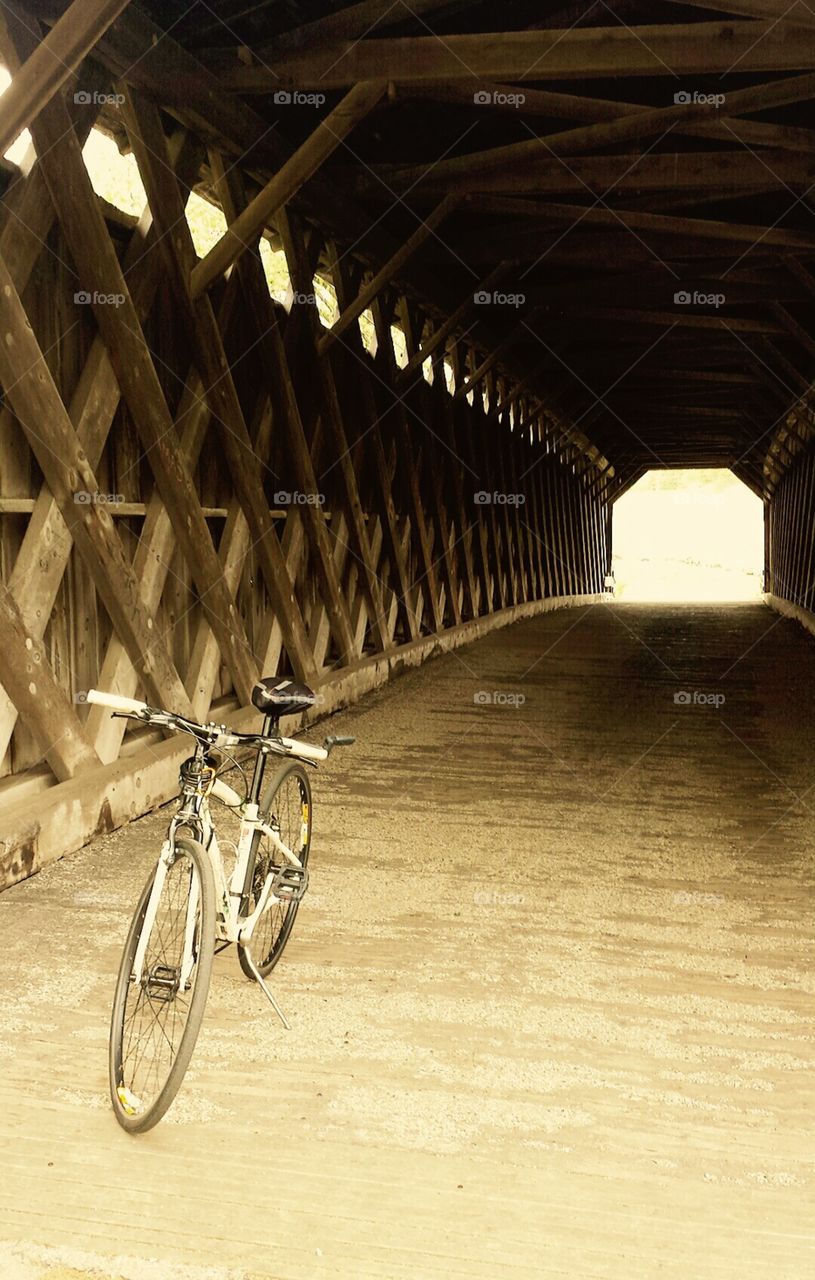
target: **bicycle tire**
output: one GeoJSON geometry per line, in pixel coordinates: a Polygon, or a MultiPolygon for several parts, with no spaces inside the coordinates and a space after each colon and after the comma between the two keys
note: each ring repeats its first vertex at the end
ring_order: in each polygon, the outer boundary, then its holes
{"type": "Polygon", "coordinates": [[[130,1134],[142,1133],[152,1128],[165,1114],[180,1088],[200,1030],[210,983],[216,930],[214,877],[206,852],[197,841],[180,838],[175,841],[176,859],[168,872],[148,946],[140,992],[135,994],[136,989],[130,977],[156,872],[152,872],[142,892],[127,935],[116,984],[111,1021],[109,1049],[109,1073],[110,1095],[117,1122],[130,1134]],[[162,916],[162,904],[174,873],[178,871],[180,901],[183,906],[184,876],[189,870],[186,904],[192,891],[193,877],[197,877],[199,893],[195,924],[195,963],[188,994],[177,989],[167,994],[179,973],[171,962],[183,954],[183,938],[168,925],[169,915],[162,916]],[[157,1025],[163,1037],[155,1042],[157,1053],[168,1059],[165,1077],[160,1061],[156,1069],[155,1097],[142,1096],[151,1076],[150,1052],[157,1025]],[[141,1055],[132,1043],[141,1007],[153,1020],[141,1055]],[[161,1006],[174,1005],[170,1033],[174,1036],[178,1020],[185,1014],[177,1047],[170,1039],[161,1021],[161,1006]],[[176,978],[167,977],[175,970],[176,978]]]}
{"type": "MultiPolygon", "coordinates": [[[[287,783],[296,781],[299,792],[299,847],[292,842],[291,832],[283,829],[284,825],[280,820],[282,840],[299,858],[303,866],[307,866],[311,843],[313,807],[310,779],[304,766],[296,762],[289,762],[278,770],[264,794],[261,810],[268,820],[274,813],[276,802],[281,803],[281,795],[287,783]]],[[[256,926],[251,946],[253,959],[261,976],[265,978],[279,961],[291,933],[300,903],[292,901],[286,904],[275,904],[260,918],[256,926]]],[[[265,881],[270,858],[279,866],[283,857],[270,849],[262,836],[258,841],[248,878],[249,885],[259,891],[265,881]]],[[[245,975],[254,981],[255,977],[247,963],[243,947],[238,944],[239,962],[245,975]]],[[[252,910],[251,897],[247,912],[252,910]]]]}

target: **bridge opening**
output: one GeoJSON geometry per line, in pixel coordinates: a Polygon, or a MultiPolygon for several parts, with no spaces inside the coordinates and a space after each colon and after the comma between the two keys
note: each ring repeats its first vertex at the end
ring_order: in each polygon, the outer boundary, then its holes
{"type": "Polygon", "coordinates": [[[650,470],[615,504],[613,515],[613,566],[616,597],[632,601],[734,601],[758,599],[762,589],[764,546],[764,503],[726,468],[650,470]]]}

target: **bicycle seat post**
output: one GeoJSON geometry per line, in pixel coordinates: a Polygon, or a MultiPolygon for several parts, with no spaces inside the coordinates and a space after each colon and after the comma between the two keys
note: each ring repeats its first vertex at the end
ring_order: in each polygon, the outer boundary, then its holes
{"type": "MultiPolygon", "coordinates": [[[[265,752],[263,748],[257,751],[254,769],[247,799],[248,803],[258,805],[261,787],[263,779],[265,756],[265,752]]],[[[274,713],[265,713],[261,732],[264,737],[274,737],[279,736],[279,716],[274,713]]]]}

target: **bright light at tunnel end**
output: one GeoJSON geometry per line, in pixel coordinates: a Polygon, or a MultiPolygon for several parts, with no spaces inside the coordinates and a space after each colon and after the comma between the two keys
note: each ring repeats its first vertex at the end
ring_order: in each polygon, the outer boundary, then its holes
{"type": "Polygon", "coordinates": [[[763,502],[727,469],[651,470],[616,503],[613,510],[613,569],[616,581],[615,599],[646,602],[728,602],[757,600],[761,597],[764,553],[763,502]]]}

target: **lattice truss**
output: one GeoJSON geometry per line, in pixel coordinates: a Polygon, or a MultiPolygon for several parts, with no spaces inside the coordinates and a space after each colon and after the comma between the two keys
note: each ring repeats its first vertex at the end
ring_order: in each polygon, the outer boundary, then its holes
{"type": "MultiPolygon", "coordinates": [[[[327,139],[315,133],[287,167],[270,149],[262,121],[200,74],[184,84],[189,100],[185,125],[161,115],[159,86],[129,73],[154,35],[145,19],[132,18],[103,62],[88,61],[42,106],[35,93],[20,123],[29,126],[34,148],[4,194],[0,235],[0,364],[3,482],[0,680],[0,755],[5,775],[33,771],[43,784],[66,781],[118,759],[126,723],[81,702],[81,691],[94,684],[202,718],[247,703],[258,675],[287,670],[318,687],[325,674],[497,610],[546,597],[601,591],[605,560],[605,488],[615,471],[580,434],[542,406],[490,351],[459,337],[472,299],[446,315],[395,280],[416,245],[381,244],[378,260],[355,255],[352,229],[343,241],[294,199],[327,139]],[[81,150],[99,112],[99,95],[112,93],[148,199],[132,230],[110,216],[91,186],[81,150]],[[195,255],[184,206],[203,169],[233,231],[201,262],[195,255]],[[271,228],[284,248],[296,303],[288,311],[271,298],[256,244],[271,228]],[[314,303],[316,270],[334,285],[340,317],[326,330],[314,303]],[[376,355],[365,350],[358,325],[363,311],[374,319],[376,355]],[[482,501],[497,492],[522,496],[517,502],[482,501]]],[[[4,9],[1,56],[13,74],[33,56],[45,32],[25,10],[4,9]]],[[[379,100],[384,86],[367,82],[350,91],[334,115],[338,134],[379,100]]],[[[184,53],[164,38],[164,52],[183,73],[184,53]]]]}

